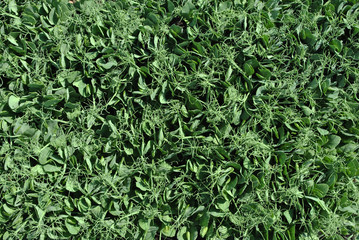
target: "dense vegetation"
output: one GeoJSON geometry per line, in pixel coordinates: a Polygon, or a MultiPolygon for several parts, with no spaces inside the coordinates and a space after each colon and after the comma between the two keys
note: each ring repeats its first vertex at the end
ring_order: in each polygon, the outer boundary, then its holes
{"type": "Polygon", "coordinates": [[[355,239],[359,231],[359,4],[356,0],[267,0],[197,0],[132,0],[102,1],[82,0],[72,4],[65,0],[1,0],[0,5],[0,233],[1,239],[245,239],[355,239]]]}

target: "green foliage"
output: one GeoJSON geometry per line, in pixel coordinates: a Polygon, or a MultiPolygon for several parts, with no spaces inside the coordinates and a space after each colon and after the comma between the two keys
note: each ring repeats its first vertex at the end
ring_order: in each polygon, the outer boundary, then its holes
{"type": "Polygon", "coordinates": [[[71,5],[67,0],[0,0],[0,239],[185,239],[354,239],[358,237],[359,197],[359,48],[358,1],[321,0],[303,1],[206,0],[190,1],[161,0],[105,1],[80,0],[71,5]]]}

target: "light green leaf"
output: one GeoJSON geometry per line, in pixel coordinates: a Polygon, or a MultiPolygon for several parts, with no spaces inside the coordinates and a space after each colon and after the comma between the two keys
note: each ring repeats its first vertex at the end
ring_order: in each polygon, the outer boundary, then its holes
{"type": "Polygon", "coordinates": [[[8,5],[10,11],[16,14],[17,16],[18,14],[18,10],[17,5],[15,0],[11,0],[8,5]]]}
{"type": "Polygon", "coordinates": [[[75,235],[79,233],[81,228],[78,224],[78,222],[73,218],[68,218],[67,220],[66,218],[65,225],[70,234],[75,235]]]}
{"type": "Polygon", "coordinates": [[[338,209],[341,211],[349,213],[356,215],[358,215],[359,214],[359,210],[357,206],[353,205],[352,206],[342,207],[339,206],[338,209]]]}
{"type": "Polygon", "coordinates": [[[289,211],[287,209],[283,214],[287,220],[289,224],[292,222],[292,217],[289,211]]]}
{"type": "Polygon", "coordinates": [[[170,226],[166,226],[160,231],[167,237],[174,237],[176,234],[176,229],[170,226]]]}
{"type": "Polygon", "coordinates": [[[109,120],[108,123],[113,133],[117,135],[119,134],[117,130],[117,127],[113,124],[111,120],[109,120]]]}
{"type": "Polygon", "coordinates": [[[220,11],[224,11],[230,9],[232,7],[232,3],[231,1],[227,1],[225,2],[221,2],[219,5],[219,6],[218,10],[220,11]]]}
{"type": "Polygon", "coordinates": [[[187,231],[187,227],[185,226],[183,226],[177,233],[177,239],[180,240],[188,240],[185,236],[185,235],[187,231]]]}
{"type": "Polygon", "coordinates": [[[208,226],[202,226],[200,230],[200,235],[203,239],[204,238],[208,231],[208,226]]]}
{"type": "Polygon", "coordinates": [[[145,231],[149,230],[150,225],[149,220],[148,220],[141,218],[139,221],[139,226],[145,231]]]}
{"type": "Polygon", "coordinates": [[[330,213],[330,211],[328,207],[326,205],[324,201],[315,197],[307,196],[303,196],[306,198],[314,201],[318,203],[321,208],[329,213],[330,213]]]}
{"type": "Polygon", "coordinates": [[[89,88],[88,90],[89,86],[89,85],[85,83],[81,80],[78,80],[74,82],[73,85],[77,87],[81,96],[88,97],[90,95],[89,88]]]}
{"type": "Polygon", "coordinates": [[[113,59],[111,59],[107,62],[106,63],[104,59],[98,59],[96,62],[99,66],[107,70],[111,69],[112,67],[117,66],[117,62],[113,59]]]}
{"type": "Polygon", "coordinates": [[[133,148],[128,147],[124,146],[124,150],[127,155],[132,155],[134,151],[133,152],[133,148]]]}
{"type": "Polygon", "coordinates": [[[31,173],[35,175],[39,174],[41,175],[45,174],[45,173],[42,166],[39,164],[31,168],[31,173]]]}
{"type": "Polygon", "coordinates": [[[3,209],[8,216],[10,216],[17,211],[11,208],[6,204],[4,204],[3,207],[3,209]]]}
{"type": "Polygon", "coordinates": [[[7,39],[9,39],[7,40],[13,44],[13,45],[18,46],[19,46],[16,40],[13,36],[9,35],[7,39]]]}
{"type": "Polygon", "coordinates": [[[39,222],[42,221],[43,217],[44,217],[46,212],[37,206],[35,206],[37,218],[38,218],[39,222]]]}
{"type": "Polygon", "coordinates": [[[161,104],[167,104],[170,103],[166,100],[165,95],[162,91],[159,95],[159,100],[161,104]]]}
{"type": "Polygon", "coordinates": [[[195,5],[193,4],[191,0],[189,0],[189,2],[188,0],[184,6],[183,6],[182,10],[182,14],[186,17],[195,9],[196,9],[195,5]]]}
{"type": "Polygon", "coordinates": [[[8,100],[8,104],[9,106],[12,110],[16,110],[19,106],[20,98],[14,95],[11,95],[8,100]]]}
{"type": "Polygon", "coordinates": [[[46,147],[42,149],[39,155],[39,163],[42,164],[42,165],[47,163],[48,161],[48,159],[50,155],[52,152],[51,148],[47,147],[46,147]]]}
{"type": "Polygon", "coordinates": [[[65,186],[66,190],[70,191],[71,192],[76,192],[77,189],[76,184],[74,180],[72,178],[68,177],[66,180],[66,184],[65,186]]]}
{"type": "Polygon", "coordinates": [[[314,111],[310,108],[306,106],[303,106],[301,107],[305,115],[308,116],[314,113],[314,111]]]}
{"type": "Polygon", "coordinates": [[[158,145],[161,146],[162,146],[164,140],[164,136],[162,128],[161,128],[159,132],[158,139],[158,145]]]}
{"type": "Polygon", "coordinates": [[[47,172],[51,173],[52,172],[57,172],[61,171],[61,167],[56,166],[49,164],[47,164],[43,166],[44,171],[47,172]]]}
{"type": "Polygon", "coordinates": [[[354,152],[359,148],[359,144],[349,143],[341,147],[341,150],[345,152],[354,152]]]}
{"type": "Polygon", "coordinates": [[[225,78],[225,81],[228,81],[230,78],[232,74],[233,70],[231,66],[229,66],[229,68],[227,70],[225,78]]]}
{"type": "Polygon", "coordinates": [[[90,157],[86,156],[85,159],[87,166],[90,172],[92,172],[92,163],[90,157]]]}
{"type": "Polygon", "coordinates": [[[318,132],[323,136],[324,135],[328,135],[329,133],[330,132],[322,128],[318,127],[317,128],[318,132]]]}
{"type": "Polygon", "coordinates": [[[137,177],[135,177],[136,179],[136,187],[143,191],[145,191],[149,190],[147,186],[143,183],[141,179],[137,177]]]}

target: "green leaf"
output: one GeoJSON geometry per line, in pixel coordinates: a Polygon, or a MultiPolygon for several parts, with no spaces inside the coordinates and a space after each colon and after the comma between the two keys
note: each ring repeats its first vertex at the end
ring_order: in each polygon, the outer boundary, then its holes
{"type": "Polygon", "coordinates": [[[49,14],[49,19],[48,17],[50,24],[55,25],[57,24],[58,20],[58,16],[56,12],[55,13],[56,9],[54,8],[53,7],[49,14]]]}
{"type": "Polygon", "coordinates": [[[351,177],[359,176],[359,164],[358,160],[354,159],[350,161],[347,166],[347,170],[346,172],[350,178],[351,177]]]}
{"type": "Polygon", "coordinates": [[[342,42],[336,39],[335,39],[331,41],[330,44],[330,48],[335,51],[337,52],[341,52],[343,48],[343,46],[342,42]]]}
{"type": "Polygon", "coordinates": [[[204,212],[200,220],[200,226],[204,227],[208,226],[210,218],[210,213],[209,215],[208,211],[204,211],[204,212]]]}
{"type": "Polygon", "coordinates": [[[85,83],[81,80],[78,80],[74,82],[73,85],[77,87],[81,96],[86,97],[90,96],[89,85],[85,83]]]}
{"type": "Polygon", "coordinates": [[[58,103],[62,101],[62,99],[51,99],[46,101],[43,103],[44,108],[45,107],[53,107],[57,105],[58,103]]]}
{"type": "Polygon", "coordinates": [[[168,12],[173,12],[173,11],[175,8],[175,6],[173,2],[169,0],[167,2],[167,6],[168,12]]]}
{"type": "Polygon", "coordinates": [[[314,186],[313,192],[317,197],[322,198],[326,195],[329,189],[329,186],[326,184],[315,184],[315,188],[314,186]]]}
{"type": "Polygon", "coordinates": [[[203,239],[205,237],[207,233],[209,228],[207,227],[209,226],[202,226],[200,230],[200,235],[203,239]]]}
{"type": "Polygon", "coordinates": [[[17,16],[18,14],[18,10],[17,5],[15,0],[11,0],[8,5],[10,11],[16,14],[17,16]]]}
{"type": "Polygon", "coordinates": [[[225,81],[228,81],[230,78],[232,74],[233,70],[231,66],[229,66],[229,68],[227,70],[225,78],[225,81]]]}
{"type": "Polygon", "coordinates": [[[317,128],[318,131],[322,136],[330,134],[328,133],[330,132],[322,128],[318,127],[317,128]]]}
{"type": "Polygon", "coordinates": [[[23,23],[28,24],[26,25],[34,26],[37,22],[37,21],[32,15],[24,14],[23,13],[22,20],[23,18],[23,23]]]}
{"type": "Polygon", "coordinates": [[[16,40],[13,36],[9,35],[7,39],[9,42],[16,46],[19,46],[16,40]]]}
{"type": "Polygon", "coordinates": [[[160,22],[159,21],[157,17],[156,14],[150,13],[147,15],[147,18],[155,25],[156,25],[160,22]]]}
{"type": "Polygon", "coordinates": [[[96,60],[96,63],[101,67],[107,70],[111,69],[112,67],[117,66],[117,62],[113,59],[108,59],[110,60],[106,62],[105,60],[101,58],[101,59],[96,60]]]}
{"type": "Polygon", "coordinates": [[[258,178],[254,175],[251,175],[251,180],[253,188],[257,188],[260,184],[260,182],[258,178]]]}
{"type": "Polygon", "coordinates": [[[329,213],[330,213],[330,211],[328,207],[326,205],[324,201],[315,197],[307,196],[303,196],[306,198],[314,201],[319,204],[319,205],[321,208],[329,213]]]}
{"type": "Polygon", "coordinates": [[[246,63],[244,65],[244,69],[246,76],[250,76],[254,74],[254,72],[255,72],[253,68],[250,64],[246,63]]]}
{"type": "Polygon", "coordinates": [[[345,145],[340,148],[343,152],[348,152],[346,153],[353,152],[354,152],[359,148],[359,144],[349,143],[345,145]]]}
{"type": "Polygon", "coordinates": [[[84,213],[88,211],[91,206],[92,205],[90,200],[86,197],[81,197],[80,201],[78,201],[78,207],[79,211],[84,213]]]}
{"type": "Polygon", "coordinates": [[[306,106],[301,106],[301,107],[303,111],[306,116],[309,116],[315,112],[310,108],[306,106]]]}
{"type": "Polygon", "coordinates": [[[185,235],[187,231],[187,227],[185,226],[183,226],[177,233],[177,239],[180,240],[188,240],[185,235]]]}
{"type": "Polygon", "coordinates": [[[137,177],[135,177],[136,181],[136,187],[143,191],[147,191],[149,190],[147,186],[142,182],[141,178],[137,177]]]}
{"type": "Polygon", "coordinates": [[[8,104],[9,106],[12,110],[16,110],[19,106],[20,98],[14,95],[11,95],[8,100],[8,104]]]}
{"type": "Polygon", "coordinates": [[[11,208],[6,204],[3,204],[3,209],[8,216],[10,216],[16,212],[16,210],[11,208]]]}
{"type": "Polygon", "coordinates": [[[330,135],[328,138],[328,142],[325,146],[329,148],[333,148],[332,149],[338,146],[341,141],[341,137],[340,137],[336,135],[330,135]]]}
{"type": "Polygon", "coordinates": [[[35,206],[36,214],[39,222],[41,222],[43,218],[45,215],[46,211],[43,210],[37,206],[35,206]]]}
{"type": "Polygon", "coordinates": [[[162,146],[164,139],[164,134],[162,128],[161,128],[159,132],[158,139],[158,145],[161,146],[162,146]]]}
{"type": "Polygon", "coordinates": [[[189,17],[190,13],[194,10],[196,9],[195,5],[193,4],[191,0],[188,0],[185,5],[184,5],[182,9],[182,13],[184,17],[189,17]]]}
{"type": "Polygon", "coordinates": [[[222,2],[219,4],[219,8],[218,9],[220,12],[223,11],[230,9],[232,6],[232,2],[230,1],[225,1],[227,2],[222,2]]]}
{"type": "Polygon", "coordinates": [[[39,163],[43,165],[47,163],[49,159],[48,159],[50,155],[52,152],[51,148],[47,147],[43,148],[39,155],[39,163]]]}
{"type": "Polygon", "coordinates": [[[224,212],[228,211],[230,203],[230,202],[224,199],[218,199],[216,202],[217,207],[223,211],[224,212]]]}
{"type": "Polygon", "coordinates": [[[237,185],[238,181],[238,177],[236,176],[225,186],[227,187],[225,187],[227,191],[229,191],[233,189],[237,185]]]}
{"type": "Polygon", "coordinates": [[[292,215],[289,210],[286,210],[283,214],[288,222],[290,224],[292,221],[293,220],[291,215],[292,215]]]}
{"type": "Polygon", "coordinates": [[[189,102],[188,106],[191,110],[195,109],[202,110],[203,108],[203,107],[200,101],[196,98],[190,94],[187,94],[188,104],[189,102]]]}
{"type": "Polygon", "coordinates": [[[66,184],[65,186],[66,190],[67,190],[71,192],[76,192],[77,190],[76,182],[70,177],[69,176],[66,180],[66,184]]]}
{"type": "Polygon", "coordinates": [[[166,237],[174,237],[176,234],[176,229],[170,226],[167,225],[163,227],[161,231],[166,237]]]}
{"type": "Polygon", "coordinates": [[[56,166],[49,164],[47,164],[43,166],[44,171],[50,173],[54,172],[58,172],[61,171],[61,167],[56,166]]]}
{"type": "MultiPolygon", "coordinates": [[[[194,41],[192,42],[194,46],[194,50],[198,52],[198,53],[202,55],[205,54],[205,51],[203,47],[200,43],[194,41]]],[[[228,80],[232,71],[231,66],[230,66],[227,71],[226,76],[226,80],[228,80]]]]}
{"type": "Polygon", "coordinates": [[[271,71],[265,68],[261,68],[260,70],[259,68],[259,73],[262,77],[263,76],[264,79],[270,79],[272,75],[271,71]]]}
{"type": "Polygon", "coordinates": [[[144,219],[142,217],[139,221],[139,225],[144,231],[148,231],[150,227],[150,223],[148,219],[144,219]]]}
{"type": "Polygon", "coordinates": [[[75,218],[71,217],[65,220],[65,225],[68,231],[71,235],[77,235],[80,231],[81,228],[78,224],[78,223],[75,218]]]}
{"type": "Polygon", "coordinates": [[[296,239],[295,236],[295,225],[291,225],[289,229],[290,230],[287,230],[289,237],[290,240],[295,240],[296,239]]]}

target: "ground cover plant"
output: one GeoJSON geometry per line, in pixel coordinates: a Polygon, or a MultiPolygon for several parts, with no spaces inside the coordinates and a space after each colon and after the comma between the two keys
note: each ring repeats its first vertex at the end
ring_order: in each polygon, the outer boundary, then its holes
{"type": "Polygon", "coordinates": [[[211,0],[135,0],[99,1],[83,0],[70,3],[66,0],[2,0],[0,7],[0,239],[178,239],[183,240],[206,239],[357,239],[359,230],[359,92],[359,4],[357,0],[283,0],[235,0],[231,1],[211,0]]]}

